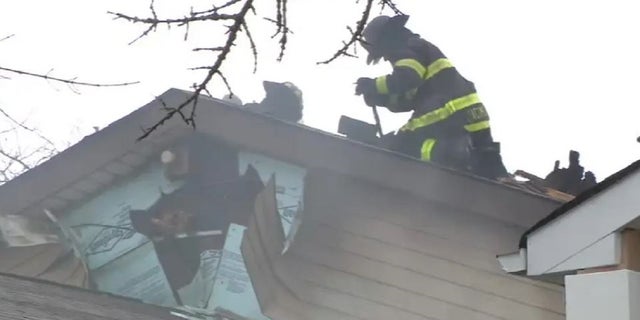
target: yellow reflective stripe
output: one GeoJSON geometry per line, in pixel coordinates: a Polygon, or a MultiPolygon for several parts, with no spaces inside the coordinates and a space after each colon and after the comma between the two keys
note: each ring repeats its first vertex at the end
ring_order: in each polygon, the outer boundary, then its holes
{"type": "MultiPolygon", "coordinates": [[[[394,65],[396,67],[407,67],[415,71],[422,80],[427,80],[433,77],[442,70],[453,67],[452,63],[447,58],[442,58],[432,62],[426,69],[417,59],[402,59],[397,61],[394,65]]],[[[387,82],[387,76],[382,76],[375,79],[377,92],[381,94],[388,94],[389,90],[387,82]]],[[[407,99],[412,99],[417,91],[417,87],[411,91],[404,94],[407,99]]]]}
{"type": "Polygon", "coordinates": [[[448,102],[447,105],[451,105],[449,106],[455,110],[453,111],[459,111],[467,108],[471,106],[476,104],[481,103],[481,102],[477,93],[473,93],[459,98],[457,98],[448,102]]]}
{"type": "Polygon", "coordinates": [[[434,147],[436,143],[436,139],[426,139],[423,143],[421,149],[421,160],[429,161],[431,158],[432,154],[431,154],[434,147]]]}
{"type": "Polygon", "coordinates": [[[399,130],[403,131],[411,131],[445,120],[456,112],[467,108],[481,102],[477,93],[473,93],[447,102],[444,107],[434,110],[416,118],[412,119],[399,130]]]}
{"type": "Polygon", "coordinates": [[[394,65],[396,67],[407,67],[412,69],[417,72],[420,78],[422,79],[424,78],[426,73],[427,73],[427,68],[426,68],[418,61],[414,59],[402,59],[397,61],[394,65]]]}
{"type": "Polygon", "coordinates": [[[465,130],[469,132],[475,132],[490,128],[490,124],[489,121],[483,121],[479,122],[467,125],[464,126],[465,130]]]}
{"type": "Polygon", "coordinates": [[[448,59],[444,58],[440,58],[429,65],[426,71],[426,73],[424,77],[424,80],[431,78],[441,71],[448,68],[452,68],[454,66],[453,65],[448,59]]]}
{"type": "Polygon", "coordinates": [[[448,59],[444,58],[440,58],[433,62],[426,68],[418,61],[414,59],[402,59],[397,61],[394,66],[399,67],[408,67],[412,69],[417,72],[419,76],[425,80],[431,78],[437,74],[441,71],[445,69],[454,67],[452,63],[448,59]]]}
{"type": "Polygon", "coordinates": [[[376,89],[378,93],[383,94],[388,94],[389,92],[388,86],[387,83],[387,76],[383,76],[376,78],[376,89]]]}

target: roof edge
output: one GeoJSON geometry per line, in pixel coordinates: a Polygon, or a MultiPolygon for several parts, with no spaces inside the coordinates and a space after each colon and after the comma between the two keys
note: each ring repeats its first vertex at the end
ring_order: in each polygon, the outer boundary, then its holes
{"type": "Polygon", "coordinates": [[[163,133],[170,131],[180,125],[180,121],[176,119],[170,119],[145,140],[137,141],[138,137],[142,134],[142,128],[152,125],[161,119],[164,113],[162,110],[163,104],[173,105],[179,102],[183,97],[184,91],[172,87],[148,103],[125,116],[113,122],[103,129],[84,137],[79,141],[70,147],[57,154],[48,160],[29,170],[0,186],[0,206],[6,214],[16,214],[45,199],[53,193],[76,182],[82,176],[87,176],[134,148],[153,140],[163,133]],[[73,163],[73,174],[69,174],[69,163],[73,163]],[[33,200],[28,201],[24,199],[27,192],[33,200]],[[42,183],[48,180],[52,185],[42,183]],[[23,199],[20,204],[17,199],[23,199]]]}
{"type": "MultiPolygon", "coordinates": [[[[424,199],[443,203],[499,218],[507,216],[510,224],[528,227],[538,221],[541,215],[557,207],[560,202],[494,181],[428,163],[384,149],[350,140],[340,136],[302,125],[294,124],[229,105],[218,99],[202,96],[199,100],[196,131],[203,133],[237,147],[259,152],[271,157],[311,168],[324,168],[339,173],[359,178],[372,183],[411,193],[424,199]]],[[[194,92],[171,88],[144,106],[84,139],[46,162],[0,187],[0,200],[6,213],[17,213],[40,202],[50,195],[64,187],[69,186],[131,150],[171,130],[194,130],[178,117],[170,119],[149,136],[140,142],[135,140],[141,133],[140,129],[154,124],[165,115],[164,106],[178,106],[194,92]]]]}
{"type": "Polygon", "coordinates": [[[637,160],[626,167],[611,175],[595,186],[580,194],[571,201],[567,202],[551,212],[551,213],[539,221],[526,231],[521,237],[519,241],[519,248],[527,248],[527,239],[529,235],[560,217],[599,194],[610,188],[623,180],[632,173],[640,169],[640,160],[637,160]]]}

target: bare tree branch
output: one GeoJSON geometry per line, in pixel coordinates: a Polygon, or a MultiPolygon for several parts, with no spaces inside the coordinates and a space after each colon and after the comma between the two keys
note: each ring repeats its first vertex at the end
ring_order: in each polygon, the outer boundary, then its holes
{"type": "Polygon", "coordinates": [[[52,146],[56,145],[50,140],[42,135],[40,132],[33,128],[25,126],[23,122],[19,122],[11,116],[5,111],[1,108],[0,109],[0,114],[1,114],[11,122],[18,126],[19,127],[27,131],[37,135],[37,136],[48,144],[52,146]]]}
{"type": "Polygon", "coordinates": [[[387,7],[388,7],[397,15],[402,15],[404,14],[397,6],[393,1],[394,0],[380,0],[381,11],[382,11],[387,7]]]}
{"type": "Polygon", "coordinates": [[[12,161],[21,165],[24,169],[25,170],[29,170],[31,167],[24,162],[19,156],[8,154],[10,153],[3,151],[5,150],[0,149],[0,155],[5,157],[12,161]]]}
{"type": "MultiPolygon", "coordinates": [[[[254,66],[253,73],[257,73],[258,55],[257,48],[253,38],[247,25],[245,20],[242,25],[244,31],[249,41],[252,52],[254,59],[254,66]]],[[[228,84],[227,87],[229,87],[228,84]]]]}
{"type": "Polygon", "coordinates": [[[37,130],[24,124],[24,121],[18,121],[0,107],[0,119],[4,122],[8,122],[13,126],[0,132],[0,184],[8,181],[25,171],[30,169],[58,153],[58,150],[53,142],[44,136],[37,130]],[[20,138],[28,138],[29,135],[37,140],[27,139],[31,142],[27,144],[25,148],[20,138]],[[33,148],[29,147],[34,145],[38,147],[33,148]]]}
{"type": "Polygon", "coordinates": [[[174,24],[179,26],[183,26],[191,22],[206,21],[234,20],[236,16],[235,14],[220,14],[215,12],[211,13],[205,14],[194,13],[193,15],[187,16],[181,18],[167,19],[160,19],[156,16],[148,18],[142,18],[134,16],[124,15],[126,14],[111,12],[107,12],[110,14],[115,15],[115,19],[123,19],[133,23],[139,23],[148,24],[152,26],[156,27],[161,24],[170,25],[174,24]]]}
{"type": "Polygon", "coordinates": [[[280,52],[278,57],[278,61],[282,61],[285,52],[288,39],[288,34],[291,32],[288,26],[287,17],[287,6],[288,0],[276,0],[276,19],[265,18],[265,20],[269,21],[275,24],[277,29],[272,38],[274,38],[280,34],[279,44],[280,42],[280,52]]]}
{"type": "Polygon", "coordinates": [[[0,42],[4,41],[11,38],[15,36],[15,34],[11,34],[9,35],[8,35],[2,38],[0,38],[0,42]]]}
{"type": "Polygon", "coordinates": [[[148,26],[141,34],[129,43],[130,45],[147,36],[152,32],[156,31],[158,26],[163,24],[169,27],[172,25],[183,26],[186,28],[185,35],[185,41],[188,36],[189,24],[193,22],[232,20],[236,19],[234,14],[220,14],[219,11],[241,1],[239,0],[232,0],[219,7],[215,6],[211,9],[203,11],[195,11],[191,10],[190,14],[184,17],[167,19],[160,19],[155,11],[154,0],[151,0],[149,8],[151,13],[151,17],[143,18],[116,12],[108,11],[109,14],[113,15],[115,20],[122,19],[134,24],[144,24],[148,26]]]}
{"type": "Polygon", "coordinates": [[[242,0],[231,0],[221,6],[213,6],[213,9],[209,10],[209,12],[215,12],[224,9],[233,5],[241,1],[242,0]]]}
{"type": "MultiPolygon", "coordinates": [[[[195,118],[199,94],[211,95],[207,87],[214,77],[219,77],[226,87],[229,93],[233,96],[231,85],[223,73],[222,68],[223,63],[233,48],[239,32],[244,32],[248,40],[254,60],[253,72],[257,72],[258,58],[258,51],[246,17],[249,11],[256,13],[252,0],[229,0],[218,6],[214,4],[208,9],[196,11],[192,8],[188,13],[181,17],[160,18],[157,14],[152,0],[149,6],[150,14],[146,17],[142,17],[109,11],[115,20],[124,20],[130,23],[145,26],[143,32],[130,43],[133,43],[155,32],[160,25],[185,27],[185,41],[188,37],[190,24],[210,22],[215,23],[224,23],[232,20],[232,25],[227,27],[227,38],[224,46],[198,47],[191,49],[196,52],[205,51],[218,53],[214,62],[208,65],[191,68],[193,70],[207,70],[206,75],[202,81],[192,86],[194,93],[176,107],[171,107],[164,106],[165,116],[148,128],[142,128],[143,132],[138,140],[144,139],[171,118],[177,115],[187,124],[195,128],[195,118]],[[189,107],[191,107],[189,114],[183,111],[189,107]],[[241,7],[235,13],[231,9],[241,7]]],[[[360,18],[357,22],[355,28],[347,27],[351,35],[350,39],[344,42],[342,47],[330,58],[317,64],[327,64],[342,56],[355,56],[356,42],[363,41],[362,33],[368,20],[375,1],[382,9],[389,8],[396,13],[400,13],[393,0],[366,0],[365,7],[360,18]],[[349,52],[351,48],[355,49],[353,54],[349,52]]],[[[275,0],[275,18],[263,18],[276,26],[275,32],[270,38],[279,37],[278,42],[280,46],[277,60],[282,62],[289,39],[289,35],[293,33],[288,26],[288,0],[275,0]]]]}
{"type": "Polygon", "coordinates": [[[140,81],[132,82],[117,83],[107,84],[96,83],[77,81],[73,79],[64,79],[56,77],[50,76],[47,74],[41,74],[24,71],[0,66],[0,71],[4,71],[17,74],[30,76],[63,83],[70,85],[75,85],[97,87],[118,87],[131,85],[138,84],[140,81]]]}
{"type": "MultiPolygon", "coordinates": [[[[228,29],[226,43],[220,48],[216,47],[208,49],[212,51],[220,51],[213,65],[209,66],[194,68],[207,70],[207,74],[199,84],[194,85],[194,93],[177,107],[166,109],[166,115],[155,124],[148,128],[143,130],[143,134],[137,140],[141,140],[145,138],[171,118],[177,114],[181,116],[184,122],[195,128],[195,112],[199,96],[203,92],[207,92],[207,86],[214,76],[219,76],[231,92],[229,84],[221,69],[222,64],[230,52],[237,38],[238,33],[244,29],[247,33],[249,30],[245,23],[245,18],[247,14],[253,7],[253,0],[245,0],[240,10],[234,14],[218,14],[215,8],[207,12],[206,15],[198,15],[198,12],[192,14],[181,19],[156,19],[152,18],[142,19],[128,16],[121,14],[114,14],[119,18],[127,20],[134,23],[144,23],[153,26],[164,23],[183,25],[187,23],[198,21],[210,21],[233,20],[233,24],[228,29]],[[189,117],[184,114],[182,110],[193,104],[189,117]]],[[[235,3],[241,1],[229,1],[235,3]]]]}
{"type": "MultiPolygon", "coordinates": [[[[9,123],[8,129],[4,127],[0,131],[0,184],[8,181],[25,171],[30,169],[53,156],[59,152],[55,144],[37,130],[26,125],[24,121],[18,121],[8,113],[4,109],[0,107],[0,119],[2,124],[9,123]],[[21,139],[26,137],[27,143],[21,139]],[[35,136],[36,140],[32,140],[35,136]]],[[[66,79],[50,75],[53,69],[45,74],[30,72],[14,68],[4,67],[0,66],[0,72],[44,79],[50,81],[66,84],[71,91],[79,94],[78,86],[102,87],[116,87],[132,85],[140,82],[108,83],[96,83],[79,81],[75,78],[68,78],[66,79]]],[[[4,41],[13,37],[15,35],[11,34],[0,39],[0,42],[4,41]]],[[[9,77],[0,74],[0,79],[10,79],[9,77]]]]}
{"type": "Polygon", "coordinates": [[[343,41],[343,45],[332,57],[328,59],[323,61],[317,62],[317,64],[328,64],[335,60],[341,56],[355,57],[347,51],[353,46],[354,50],[358,41],[362,40],[362,33],[367,22],[371,11],[374,0],[367,0],[366,5],[361,17],[356,25],[355,31],[349,27],[347,27],[351,34],[350,38],[347,42],[343,41]]]}

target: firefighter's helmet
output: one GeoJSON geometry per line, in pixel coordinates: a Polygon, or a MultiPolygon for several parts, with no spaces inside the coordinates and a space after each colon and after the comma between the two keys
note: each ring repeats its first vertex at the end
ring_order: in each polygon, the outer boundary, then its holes
{"type": "Polygon", "coordinates": [[[386,48],[391,39],[396,33],[396,32],[404,27],[408,20],[409,16],[407,15],[400,15],[392,17],[381,15],[373,19],[367,24],[362,33],[363,38],[362,45],[368,53],[367,64],[376,63],[383,57],[386,48]]]}

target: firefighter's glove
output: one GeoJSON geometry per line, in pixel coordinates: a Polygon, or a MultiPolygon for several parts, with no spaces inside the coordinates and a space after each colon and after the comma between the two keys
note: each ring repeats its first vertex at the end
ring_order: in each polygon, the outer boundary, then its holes
{"type": "Polygon", "coordinates": [[[375,79],[362,77],[357,80],[356,85],[356,95],[372,95],[377,93],[376,88],[375,79]]]}
{"type": "Polygon", "coordinates": [[[364,94],[364,100],[366,105],[370,107],[371,107],[382,104],[381,102],[380,95],[375,93],[371,94],[364,94]]]}

